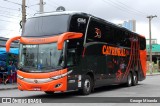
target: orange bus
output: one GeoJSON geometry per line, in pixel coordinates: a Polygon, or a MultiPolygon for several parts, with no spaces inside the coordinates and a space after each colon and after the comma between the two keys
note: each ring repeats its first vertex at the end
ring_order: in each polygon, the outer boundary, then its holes
{"type": "Polygon", "coordinates": [[[17,77],[18,89],[24,91],[43,91],[48,94],[51,94],[57,91],[63,92],[73,90],[78,90],[82,92],[82,94],[87,95],[97,87],[114,84],[125,84],[128,86],[133,86],[137,85],[138,81],[143,81],[146,77],[146,42],[145,37],[118,26],[100,18],[96,17],[92,15],[81,12],[72,12],[66,11],[64,12],[59,12],[39,14],[33,17],[28,19],[25,24],[24,31],[21,36],[17,36],[9,39],[6,44],[6,51],[9,52],[10,48],[10,44],[15,40],[19,40],[20,45],[19,54],[19,69],[17,72],[17,77]]]}

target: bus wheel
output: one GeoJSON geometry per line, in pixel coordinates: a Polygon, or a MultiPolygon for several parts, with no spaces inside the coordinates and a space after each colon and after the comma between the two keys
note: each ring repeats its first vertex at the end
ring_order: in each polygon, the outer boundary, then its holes
{"type": "Polygon", "coordinates": [[[46,94],[53,95],[55,93],[52,91],[45,91],[46,94]]]}
{"type": "Polygon", "coordinates": [[[81,92],[83,95],[87,95],[91,93],[92,88],[93,84],[90,76],[86,75],[84,78],[83,82],[82,85],[83,83],[81,92]]]}
{"type": "Polygon", "coordinates": [[[138,84],[138,77],[136,72],[134,72],[133,76],[132,85],[134,86],[138,84]]]}
{"type": "Polygon", "coordinates": [[[126,86],[130,87],[132,84],[132,75],[133,74],[129,73],[127,79],[127,81],[126,86]]]}

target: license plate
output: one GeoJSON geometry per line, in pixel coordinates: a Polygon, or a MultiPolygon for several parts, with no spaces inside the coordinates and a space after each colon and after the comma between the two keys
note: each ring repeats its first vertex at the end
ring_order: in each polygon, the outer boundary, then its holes
{"type": "Polygon", "coordinates": [[[36,87],[32,89],[35,91],[40,91],[42,89],[38,87],[36,87]]]}

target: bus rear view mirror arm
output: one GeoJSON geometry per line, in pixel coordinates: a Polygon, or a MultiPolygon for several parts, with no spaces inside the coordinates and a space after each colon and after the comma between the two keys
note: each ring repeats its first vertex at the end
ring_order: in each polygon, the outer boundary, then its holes
{"type": "Polygon", "coordinates": [[[80,38],[84,35],[82,33],[68,32],[64,33],[63,34],[59,36],[57,43],[57,48],[58,50],[62,50],[63,48],[64,41],[70,39],[80,38]]]}
{"type": "Polygon", "coordinates": [[[17,36],[12,38],[11,37],[8,41],[7,39],[6,46],[6,52],[9,52],[10,50],[10,46],[13,41],[18,40],[22,37],[21,36],[17,36]]]}

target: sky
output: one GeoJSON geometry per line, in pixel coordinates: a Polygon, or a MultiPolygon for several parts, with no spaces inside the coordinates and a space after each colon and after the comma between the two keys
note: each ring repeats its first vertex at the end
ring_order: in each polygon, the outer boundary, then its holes
{"type": "MultiPolygon", "coordinates": [[[[150,15],[157,15],[157,17],[152,19],[152,37],[153,39],[157,39],[159,44],[160,44],[160,29],[159,31],[160,25],[160,0],[109,0],[44,0],[45,4],[44,6],[44,10],[45,12],[56,11],[56,10],[59,6],[63,6],[68,11],[80,11],[88,13],[106,20],[111,22],[117,24],[123,23],[123,21],[132,20],[132,19],[136,20],[136,33],[138,33],[146,37],[147,38],[149,38],[149,21],[146,17],[150,15]]],[[[19,24],[19,23],[21,19],[21,8],[22,0],[0,0],[0,37],[6,37],[8,38],[16,36],[21,34],[21,30],[19,24]]],[[[40,0],[26,0],[27,18],[32,16],[39,11],[39,6],[38,4],[40,0]]]]}

